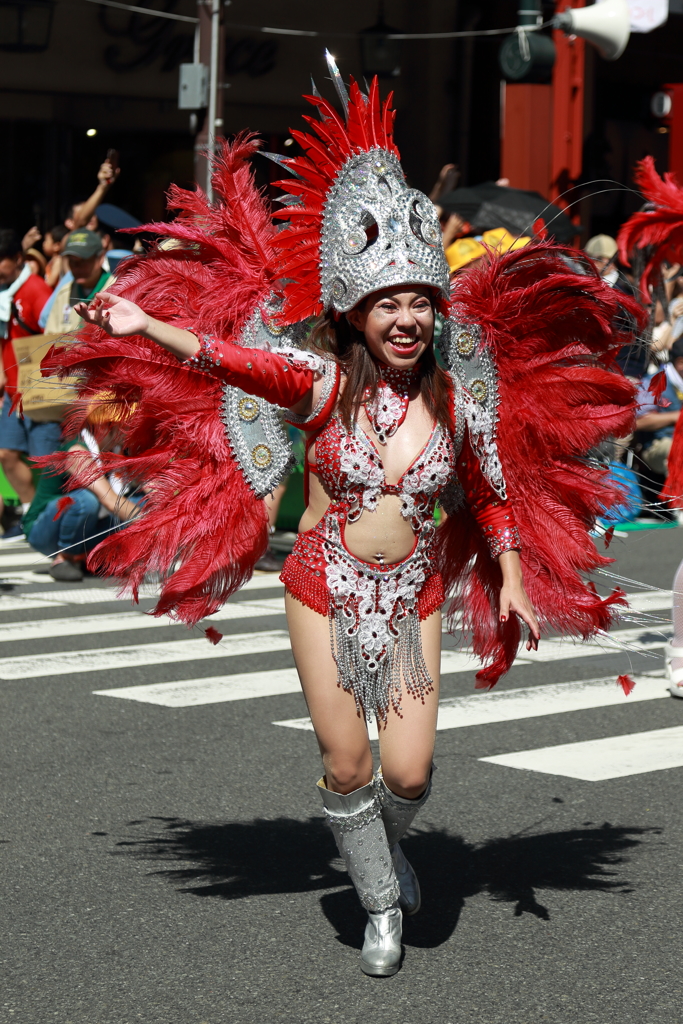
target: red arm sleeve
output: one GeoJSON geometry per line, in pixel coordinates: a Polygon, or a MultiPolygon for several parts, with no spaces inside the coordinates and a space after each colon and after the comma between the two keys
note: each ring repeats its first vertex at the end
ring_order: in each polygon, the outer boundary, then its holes
{"type": "Polygon", "coordinates": [[[196,355],[185,361],[187,365],[217,377],[250,394],[284,408],[289,408],[299,402],[312,387],[315,377],[314,357],[302,351],[300,356],[250,348],[204,336],[200,341],[201,347],[196,355]]]}
{"type": "Polygon", "coordinates": [[[461,452],[457,462],[457,474],[464,491],[467,502],[488,544],[492,558],[497,558],[507,550],[521,550],[521,543],[519,533],[509,501],[501,499],[492,488],[484,476],[478,460],[471,447],[468,432],[466,431],[461,452]]]}

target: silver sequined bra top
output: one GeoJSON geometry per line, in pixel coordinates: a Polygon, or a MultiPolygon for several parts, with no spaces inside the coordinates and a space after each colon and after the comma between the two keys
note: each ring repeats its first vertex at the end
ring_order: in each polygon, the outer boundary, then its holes
{"type": "Polygon", "coordinates": [[[388,494],[398,495],[402,499],[401,513],[417,534],[426,520],[431,521],[439,494],[450,480],[455,470],[455,452],[452,437],[436,423],[426,444],[396,484],[388,484],[380,455],[367,434],[356,423],[353,431],[349,433],[338,416],[333,416],[315,438],[315,464],[309,463],[309,469],[318,476],[335,504],[345,506],[347,522],[356,522],[365,511],[374,512],[381,496],[388,494]]]}

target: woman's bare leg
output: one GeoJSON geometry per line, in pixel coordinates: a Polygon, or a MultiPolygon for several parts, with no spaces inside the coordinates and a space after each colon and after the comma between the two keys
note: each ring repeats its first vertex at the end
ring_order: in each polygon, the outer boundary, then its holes
{"type": "Polygon", "coordinates": [[[421,631],[423,654],[427,669],[434,683],[434,690],[425,696],[424,703],[404,692],[402,696],[402,718],[390,710],[385,727],[380,726],[379,733],[382,773],[387,787],[396,795],[413,801],[423,793],[429,783],[434,749],[439,693],[441,645],[441,614],[438,610],[421,623],[421,631]]]}
{"type": "Polygon", "coordinates": [[[348,794],[367,784],[372,778],[372,756],[365,720],[357,714],[353,695],[337,685],[337,668],[331,649],[329,619],[308,608],[286,591],[285,605],[294,659],[322,756],[327,788],[338,793],[348,794]]]}

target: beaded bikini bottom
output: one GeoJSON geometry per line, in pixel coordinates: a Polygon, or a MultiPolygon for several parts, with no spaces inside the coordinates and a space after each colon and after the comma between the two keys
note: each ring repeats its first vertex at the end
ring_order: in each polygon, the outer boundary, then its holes
{"type": "Polygon", "coordinates": [[[292,553],[286,561],[280,578],[290,592],[304,604],[329,617],[332,651],[337,665],[339,685],[354,695],[357,707],[371,721],[375,716],[384,722],[391,706],[400,716],[402,692],[422,701],[434,688],[422,654],[420,620],[435,611],[445,601],[440,574],[434,572],[432,560],[433,523],[427,522],[418,536],[413,552],[400,563],[382,566],[358,560],[348,551],[342,540],[340,519],[329,511],[315,529],[299,536],[292,553]]]}

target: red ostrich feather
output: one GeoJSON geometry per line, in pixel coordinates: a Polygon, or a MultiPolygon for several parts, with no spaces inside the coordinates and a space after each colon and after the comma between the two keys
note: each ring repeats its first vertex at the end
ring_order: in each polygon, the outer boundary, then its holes
{"type": "Polygon", "coordinates": [[[393,140],[393,127],[395,112],[391,107],[393,93],[380,106],[378,80],[374,78],[366,98],[353,78],[350,83],[347,123],[343,122],[333,106],[320,96],[310,95],[303,97],[318,109],[321,120],[305,117],[314,134],[292,130],[292,136],[304,150],[305,156],[282,160],[282,164],[291,170],[297,177],[275,182],[296,199],[274,213],[273,217],[290,222],[276,237],[274,244],[277,250],[280,277],[292,279],[284,286],[285,305],[279,319],[283,323],[293,323],[324,312],[320,296],[320,252],[324,207],[328,193],[344,163],[355,154],[381,148],[399,156],[393,140]]]}
{"type": "Polygon", "coordinates": [[[668,472],[660,497],[668,503],[671,509],[683,510],[683,417],[679,417],[674,430],[672,446],[667,462],[668,472]]]}
{"type": "MultiPolygon", "coordinates": [[[[106,393],[106,404],[112,408],[124,454],[104,453],[97,463],[86,453],[56,453],[40,461],[61,470],[68,459],[74,487],[84,486],[113,469],[127,480],[143,482],[147,493],[143,516],[98,544],[89,557],[89,566],[103,574],[116,576],[136,600],[145,575],[154,570],[162,576],[162,590],[154,615],[171,614],[190,625],[214,611],[250,577],[254,565],[267,546],[267,516],[264,504],[250,489],[230,449],[220,415],[221,381],[188,367],[154,343],[141,337],[112,338],[102,331],[86,325],[73,345],[54,347],[43,361],[43,373],[77,377],[79,398],[68,417],[67,434],[82,428],[91,404],[106,393]]],[[[225,145],[215,164],[213,186],[219,201],[212,206],[203,191],[187,191],[172,185],[167,200],[179,216],[171,223],[149,224],[143,229],[165,236],[147,256],[126,261],[111,291],[137,302],[154,317],[183,328],[237,342],[248,318],[271,296],[276,280],[273,240],[275,232],[266,203],[255,186],[249,160],[259,146],[254,136],[245,133],[225,145]]],[[[105,433],[110,427],[103,423],[93,430],[105,433]]]]}
{"type": "MultiPolygon", "coordinates": [[[[540,242],[489,260],[456,280],[453,301],[458,320],[479,323],[498,369],[500,406],[497,442],[508,493],[521,536],[525,588],[544,628],[585,639],[611,626],[615,604],[625,604],[621,591],[601,599],[587,580],[588,573],[613,561],[598,552],[588,532],[597,517],[623,496],[605,472],[585,457],[592,448],[610,436],[626,436],[635,422],[635,389],[613,360],[626,339],[624,311],[638,324],[645,318],[640,305],[608,287],[591,268],[582,275],[571,270],[567,258],[581,259],[581,254],[540,242]]],[[[469,511],[462,510],[439,527],[440,564],[448,592],[455,595],[449,614],[462,613],[464,633],[471,636],[475,654],[488,663],[478,674],[478,687],[491,687],[512,664],[521,638],[520,622],[515,615],[501,624],[497,608],[502,575],[469,511]]]]}
{"type": "Polygon", "coordinates": [[[648,202],[654,205],[654,209],[634,213],[621,228],[617,237],[620,259],[628,266],[635,250],[647,249],[647,260],[640,284],[643,297],[648,304],[651,300],[649,288],[656,284],[661,262],[680,263],[683,259],[683,189],[678,184],[674,174],[666,171],[662,178],[657,173],[653,158],[648,155],[636,165],[634,180],[648,202]]]}

